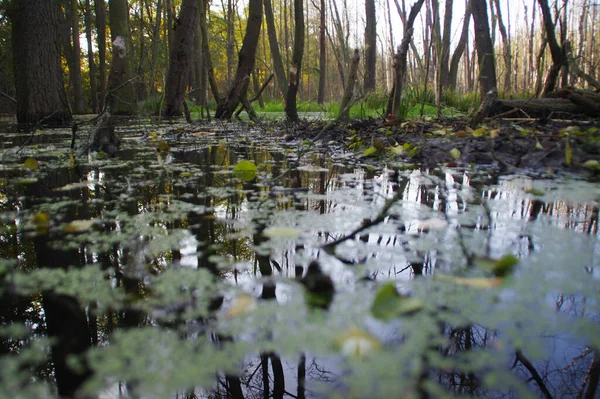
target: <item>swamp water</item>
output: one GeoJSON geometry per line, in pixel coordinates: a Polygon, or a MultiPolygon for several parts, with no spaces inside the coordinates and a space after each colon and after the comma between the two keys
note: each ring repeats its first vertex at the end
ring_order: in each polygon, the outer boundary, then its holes
{"type": "Polygon", "coordinates": [[[4,133],[0,168],[0,397],[27,398],[62,396],[170,398],[284,398],[393,398],[464,396],[497,397],[596,397],[600,365],[598,204],[600,185],[569,177],[496,176],[485,169],[410,169],[398,161],[361,159],[350,153],[300,142],[287,142],[273,133],[243,132],[191,133],[182,128],[141,137],[139,130],[127,131],[116,159],[74,157],[68,153],[68,133],[38,133],[30,139],[4,133]]]}

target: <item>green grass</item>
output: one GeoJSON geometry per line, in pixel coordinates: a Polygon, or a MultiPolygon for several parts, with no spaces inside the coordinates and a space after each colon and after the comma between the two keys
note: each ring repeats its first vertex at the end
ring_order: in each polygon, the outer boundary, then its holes
{"type": "MultiPolygon", "coordinates": [[[[423,109],[423,117],[429,117],[433,118],[437,116],[437,109],[435,105],[435,96],[432,87],[425,88],[421,85],[409,85],[404,90],[400,107],[401,113],[401,118],[413,119],[421,117],[421,109],[423,109]]],[[[357,119],[380,118],[384,117],[388,98],[384,92],[373,92],[366,95],[350,107],[350,119],[357,119]]],[[[448,116],[458,116],[466,114],[479,106],[479,99],[477,93],[459,93],[445,90],[442,99],[442,114],[448,116]]],[[[339,102],[329,102],[322,106],[314,102],[305,102],[298,100],[298,112],[302,118],[302,113],[322,113],[322,118],[337,118],[339,111],[339,102]]],[[[279,100],[266,100],[263,108],[258,107],[258,102],[253,103],[255,111],[262,117],[266,119],[285,119],[285,112],[284,103],[279,100]]],[[[161,96],[154,96],[138,103],[139,112],[146,115],[157,114],[162,101],[161,96]]],[[[193,120],[198,120],[200,116],[200,107],[187,100],[193,120]]],[[[212,114],[216,108],[215,100],[209,100],[209,108],[212,114]]],[[[242,120],[248,119],[244,111],[241,115],[242,120]]],[[[309,117],[316,117],[314,114],[309,117]]]]}

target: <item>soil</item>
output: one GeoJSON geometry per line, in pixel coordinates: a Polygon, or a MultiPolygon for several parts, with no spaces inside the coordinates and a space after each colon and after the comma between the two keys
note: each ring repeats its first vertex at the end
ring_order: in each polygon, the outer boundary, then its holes
{"type": "Polygon", "coordinates": [[[363,152],[371,146],[370,156],[390,156],[399,157],[409,162],[429,166],[444,164],[448,166],[464,166],[473,165],[494,167],[505,173],[520,171],[567,172],[588,174],[594,176],[600,176],[600,119],[580,121],[563,121],[536,119],[508,119],[490,120],[475,128],[470,127],[467,119],[446,119],[442,120],[397,122],[371,119],[351,121],[347,124],[333,124],[325,122],[305,122],[295,126],[286,138],[290,140],[304,139],[314,141],[319,145],[327,145],[332,142],[345,143],[345,147],[363,152]],[[399,151],[402,146],[409,151],[399,151]],[[390,151],[393,146],[396,151],[390,151]]]}

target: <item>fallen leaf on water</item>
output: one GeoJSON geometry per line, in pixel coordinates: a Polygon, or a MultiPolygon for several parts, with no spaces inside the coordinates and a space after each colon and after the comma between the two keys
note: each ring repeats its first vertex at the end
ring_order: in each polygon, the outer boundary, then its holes
{"type": "Polygon", "coordinates": [[[234,299],[225,316],[229,318],[234,317],[248,313],[255,309],[257,305],[255,298],[247,294],[242,294],[234,299]]]}
{"type": "Polygon", "coordinates": [[[376,337],[369,333],[360,329],[353,327],[345,334],[339,337],[336,342],[342,353],[348,356],[363,357],[381,348],[381,342],[376,337]]]}

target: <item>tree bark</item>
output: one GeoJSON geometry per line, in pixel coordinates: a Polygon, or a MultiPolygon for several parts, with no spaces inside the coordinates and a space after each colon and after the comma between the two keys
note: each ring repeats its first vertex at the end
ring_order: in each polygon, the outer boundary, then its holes
{"type": "Polygon", "coordinates": [[[215,100],[218,104],[223,101],[220,96],[217,82],[214,73],[214,69],[211,55],[209,45],[209,41],[208,30],[206,24],[206,20],[207,4],[205,0],[200,0],[200,19],[199,24],[202,37],[202,44],[203,54],[206,66],[206,70],[209,84],[215,100]]]}
{"type": "Polygon", "coordinates": [[[114,93],[110,93],[119,101],[112,105],[112,113],[115,115],[129,115],[134,114],[136,109],[134,84],[132,84],[133,76],[133,69],[131,61],[132,47],[130,40],[129,21],[129,9],[127,0],[110,0],[109,5],[109,15],[110,23],[111,37],[113,44],[118,37],[122,37],[126,45],[125,69],[121,82],[114,87],[120,87],[114,93]]]}
{"type": "Polygon", "coordinates": [[[415,20],[425,0],[417,0],[412,6],[408,19],[404,27],[404,36],[399,46],[396,54],[394,58],[394,68],[395,70],[394,87],[388,101],[386,111],[387,115],[393,115],[394,118],[399,119],[400,115],[400,106],[404,80],[406,75],[408,50],[411,42],[414,29],[413,28],[415,20]]]}
{"type": "Polygon", "coordinates": [[[475,43],[477,50],[479,70],[479,77],[480,91],[482,100],[485,98],[488,92],[497,92],[496,71],[494,61],[494,53],[493,44],[490,35],[490,31],[488,21],[487,6],[485,0],[471,0],[472,9],[475,28],[475,43]]]}
{"type": "Polygon", "coordinates": [[[555,90],[560,70],[565,65],[565,59],[563,51],[556,38],[555,33],[555,24],[554,24],[547,0],[538,0],[538,3],[541,9],[546,37],[550,50],[553,63],[549,71],[544,85],[543,96],[546,96],[550,93],[555,90]]]}
{"type": "Polygon", "coordinates": [[[469,32],[469,25],[472,13],[471,8],[470,1],[466,0],[465,9],[466,7],[465,14],[460,38],[450,61],[450,67],[448,75],[448,87],[452,90],[456,89],[458,74],[458,68],[460,60],[465,51],[467,45],[469,32]]]}
{"type": "Polygon", "coordinates": [[[327,63],[326,50],[326,0],[320,0],[320,15],[319,38],[319,76],[318,97],[317,101],[319,105],[323,105],[325,100],[326,78],[327,63]]]}
{"type": "Polygon", "coordinates": [[[297,121],[298,119],[296,100],[301,74],[301,65],[303,56],[304,44],[304,23],[303,0],[294,0],[294,19],[295,23],[294,38],[294,47],[292,57],[292,63],[289,72],[289,83],[285,108],[286,118],[291,121],[297,121]]]}
{"type": "Polygon", "coordinates": [[[344,90],[344,94],[340,106],[338,116],[338,120],[344,121],[349,119],[349,111],[354,91],[354,86],[357,79],[357,75],[360,58],[360,52],[356,49],[353,56],[348,77],[348,81],[344,90]]]}
{"type": "Polygon", "coordinates": [[[226,47],[227,69],[227,85],[230,86],[231,84],[232,75],[235,61],[235,55],[234,51],[235,47],[234,42],[234,6],[231,0],[227,0],[226,19],[226,24],[227,28],[226,33],[226,47]]]}
{"type": "Polygon", "coordinates": [[[68,72],[70,72],[73,92],[73,112],[79,114],[85,113],[86,107],[83,93],[81,71],[81,67],[79,29],[79,0],[71,0],[71,10],[70,14],[71,32],[72,47],[73,69],[68,72]]]}
{"type": "Polygon", "coordinates": [[[267,27],[267,31],[275,75],[277,81],[277,85],[283,98],[286,99],[287,95],[287,80],[285,75],[285,71],[277,39],[272,6],[272,0],[264,0],[264,4],[265,18],[267,27]]]}
{"type": "Polygon", "coordinates": [[[114,94],[118,92],[119,86],[123,84],[123,76],[125,75],[127,66],[127,50],[126,37],[118,36],[113,43],[112,50],[113,58],[109,78],[109,84],[105,107],[103,111],[100,115],[99,121],[91,136],[91,142],[82,148],[82,153],[87,153],[91,151],[101,151],[112,157],[116,155],[117,149],[120,143],[115,134],[115,122],[112,109],[120,104],[120,99],[114,94]]]}
{"type": "Polygon", "coordinates": [[[262,19],[262,13],[263,5],[262,0],[249,0],[249,13],[245,36],[238,57],[238,64],[233,84],[225,101],[218,104],[215,117],[219,119],[228,119],[232,116],[240,102],[241,99],[246,93],[251,72],[254,67],[257,44],[260,36],[260,30],[262,19]]]}
{"type": "Polygon", "coordinates": [[[17,108],[17,120],[19,124],[26,127],[37,123],[43,119],[46,124],[63,125],[71,121],[72,117],[64,89],[60,58],[58,19],[58,0],[19,0],[12,3],[9,12],[12,24],[12,37],[17,108]]]}
{"type": "Polygon", "coordinates": [[[88,52],[87,50],[89,72],[90,92],[90,103],[92,108],[92,112],[98,112],[97,83],[97,72],[96,63],[94,59],[94,53],[92,39],[92,33],[93,23],[90,0],[86,0],[85,7],[85,27],[88,52]]]}
{"type": "Polygon", "coordinates": [[[149,81],[150,85],[149,92],[151,96],[157,94],[156,85],[156,72],[158,61],[158,56],[161,51],[160,44],[160,33],[162,22],[163,4],[162,0],[158,0],[156,7],[156,18],[155,23],[153,27],[152,38],[151,63],[150,70],[150,74],[149,81]]]}
{"type": "Polygon", "coordinates": [[[104,108],[104,100],[106,93],[106,8],[104,0],[95,0],[94,2],[96,18],[96,27],[98,51],[98,92],[96,93],[98,101],[99,108],[104,108]]]}
{"type": "Polygon", "coordinates": [[[165,106],[165,116],[170,117],[182,116],[182,107],[193,55],[193,49],[197,28],[198,4],[198,0],[183,0],[179,15],[177,27],[175,31],[173,45],[170,55],[170,63],[166,83],[165,106]]]}
{"type": "Polygon", "coordinates": [[[506,92],[509,92],[512,88],[511,80],[512,76],[512,61],[511,46],[510,39],[502,18],[501,9],[499,0],[494,0],[498,18],[498,24],[503,45],[503,57],[505,66],[504,77],[504,81],[503,85],[506,92]]]}
{"type": "Polygon", "coordinates": [[[376,39],[377,35],[376,26],[376,13],[375,0],[365,0],[365,17],[366,21],[365,34],[365,65],[364,88],[365,91],[371,91],[375,89],[376,79],[376,39]]]}

